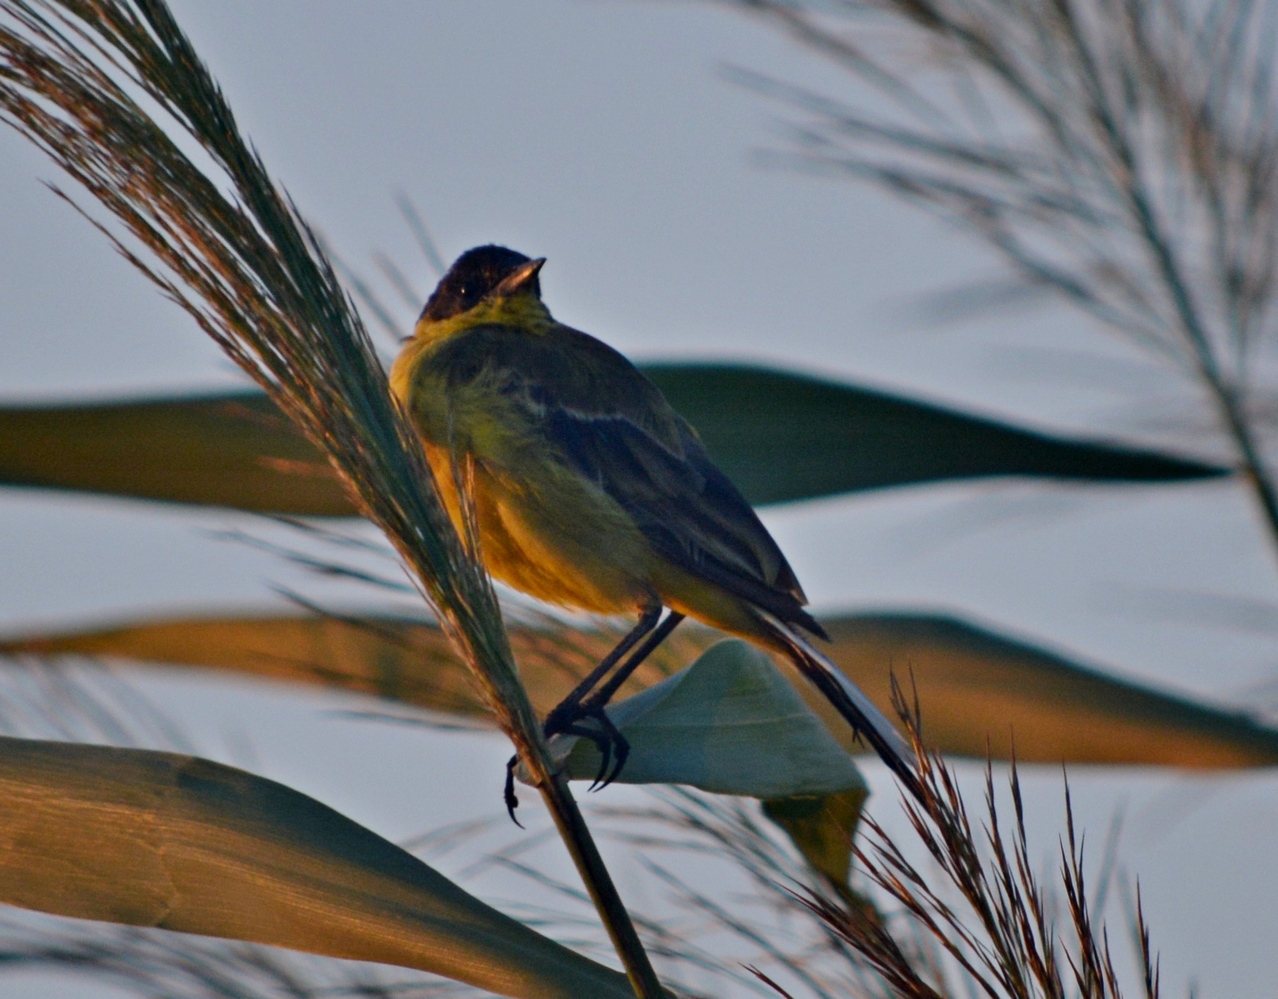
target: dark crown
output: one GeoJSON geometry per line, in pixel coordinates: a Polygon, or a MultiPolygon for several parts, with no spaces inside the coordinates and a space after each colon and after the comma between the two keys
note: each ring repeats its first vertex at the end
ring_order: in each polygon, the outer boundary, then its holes
{"type": "MultiPolygon", "coordinates": [[[[474,307],[505,278],[532,258],[496,244],[469,249],[457,259],[439,283],[425,305],[421,318],[436,321],[447,319],[465,312],[474,307]]],[[[533,275],[527,286],[536,296],[541,296],[538,279],[533,275]]]]}

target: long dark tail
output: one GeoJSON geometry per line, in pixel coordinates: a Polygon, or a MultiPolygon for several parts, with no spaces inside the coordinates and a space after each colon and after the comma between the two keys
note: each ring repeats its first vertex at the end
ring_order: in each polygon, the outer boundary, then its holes
{"type": "Polygon", "coordinates": [[[766,611],[756,609],[756,613],[766,622],[786,647],[797,669],[817,688],[848,723],[858,737],[863,738],[905,785],[916,798],[920,795],[920,785],[913,748],[870,699],[842,673],[840,669],[796,630],[766,611]]]}

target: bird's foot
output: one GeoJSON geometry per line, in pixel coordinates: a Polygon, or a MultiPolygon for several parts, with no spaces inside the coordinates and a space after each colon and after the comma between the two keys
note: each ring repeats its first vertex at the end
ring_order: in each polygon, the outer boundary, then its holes
{"type": "Polygon", "coordinates": [[[616,726],[606,712],[603,702],[593,698],[581,704],[565,702],[548,714],[544,729],[547,737],[560,734],[589,739],[596,746],[602,758],[600,768],[588,791],[602,790],[615,780],[622,770],[630,752],[629,742],[616,726]]]}
{"type": "MultiPolygon", "coordinates": [[[[602,704],[587,702],[579,705],[560,705],[549,714],[544,725],[544,733],[547,738],[557,735],[573,736],[588,739],[596,746],[602,758],[600,768],[588,791],[602,790],[617,779],[630,754],[630,744],[606,713],[602,704]]],[[[515,814],[519,802],[515,790],[515,772],[519,762],[517,755],[508,760],[504,792],[504,799],[510,819],[522,828],[515,814]]]]}
{"type": "MultiPolygon", "coordinates": [[[[547,717],[542,730],[548,739],[553,736],[574,736],[591,740],[603,759],[599,762],[599,771],[587,791],[600,791],[616,780],[630,755],[630,743],[600,704],[588,702],[584,704],[560,704],[547,717]]],[[[519,756],[512,756],[506,766],[506,787],[505,791],[506,811],[511,821],[522,830],[524,825],[514,815],[519,806],[519,797],[515,795],[515,769],[519,764],[519,756]]]]}

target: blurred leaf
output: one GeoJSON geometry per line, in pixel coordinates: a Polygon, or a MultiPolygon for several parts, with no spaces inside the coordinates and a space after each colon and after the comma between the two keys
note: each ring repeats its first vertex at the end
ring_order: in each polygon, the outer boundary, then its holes
{"type": "Polygon", "coordinates": [[[1065,439],[872,389],[759,367],[721,364],[659,364],[643,368],[680,412],[696,427],[712,456],[754,505],[762,505],[863,490],[948,480],[998,476],[1021,476],[1102,481],[1172,481],[1225,475],[1230,470],[1117,445],[1065,439]]]}
{"type": "Polygon", "coordinates": [[[869,790],[862,785],[839,793],[824,795],[797,795],[763,801],[763,813],[786,832],[812,867],[842,890],[847,890],[850,875],[852,845],[869,790]]]}
{"type": "MultiPolygon", "coordinates": [[[[631,745],[631,755],[616,782],[636,784],[683,784],[710,792],[766,799],[799,795],[822,795],[866,788],[863,778],[850,757],[763,652],[739,638],[716,642],[689,667],[645,690],[607,707],[608,714],[631,745]]],[[[557,737],[551,748],[563,747],[567,774],[573,779],[595,780],[603,761],[598,749],[589,739],[557,737]]]]}
{"type": "MultiPolygon", "coordinates": [[[[488,711],[475,693],[469,676],[438,629],[419,620],[388,617],[248,616],[243,617],[158,620],[56,635],[31,635],[0,642],[0,654],[78,655],[229,670],[275,680],[333,687],[378,696],[413,706],[486,720],[488,711]]],[[[510,637],[523,680],[536,707],[545,713],[616,643],[614,631],[579,631],[509,622],[510,637]]],[[[677,633],[636,673],[633,690],[645,688],[673,673],[705,648],[709,634],[677,633]]]]}
{"type": "Polygon", "coordinates": [[[632,995],[625,977],[573,952],[482,903],[403,850],[311,798],[275,782],[203,759],[166,753],[0,737],[0,901],[55,914],[271,944],[324,955],[399,965],[447,976],[503,995],[537,999],[632,995]]]}
{"type": "MultiPolygon", "coordinates": [[[[890,712],[890,675],[917,686],[927,740],[932,747],[959,756],[1009,758],[1014,747],[1019,762],[1143,764],[1209,769],[1268,766],[1278,763],[1278,730],[1248,716],[1105,675],[1052,652],[940,615],[866,614],[821,618],[833,639],[827,654],[884,710],[890,712]]],[[[485,713],[441,635],[427,624],[394,618],[245,617],[158,621],[74,633],[31,635],[0,642],[0,654],[85,655],[231,670],[275,679],[336,687],[384,696],[410,705],[480,719],[485,713]]],[[[608,631],[577,632],[548,625],[512,627],[512,642],[532,699],[542,712],[553,706],[609,647],[615,636],[608,631]]],[[[644,689],[671,674],[722,636],[691,626],[680,629],[628,685],[628,690],[644,689]]],[[[846,746],[862,753],[822,699],[798,681],[796,689],[846,746]]]]}
{"type": "MultiPolygon", "coordinates": [[[[1051,763],[1143,764],[1209,769],[1278,765],[1278,730],[1245,714],[1117,678],[1081,665],[1064,656],[949,617],[900,613],[821,618],[833,641],[825,650],[847,675],[887,712],[891,697],[891,673],[908,689],[912,678],[917,686],[927,744],[952,755],[1051,763]]],[[[809,703],[833,726],[837,717],[819,698],[809,697],[809,703]]]]}
{"type": "MultiPolygon", "coordinates": [[[[1278,730],[1242,714],[1108,676],[1058,655],[949,617],[900,613],[821,618],[833,641],[823,649],[885,712],[891,712],[891,675],[917,686],[929,745],[951,755],[1011,759],[1013,744],[1020,763],[1149,764],[1211,769],[1278,765],[1278,730]]],[[[483,720],[484,709],[439,631],[424,623],[395,618],[242,617],[147,622],[58,635],[27,635],[0,642],[0,654],[88,655],[219,669],[358,691],[442,712],[483,720]]],[[[599,630],[580,632],[548,625],[514,625],[510,637],[533,703],[543,712],[557,703],[613,643],[615,632],[599,630]]],[[[630,680],[627,690],[642,690],[670,675],[722,636],[717,632],[688,625],[630,680]]],[[[820,696],[796,680],[798,692],[850,750],[864,752],[820,696]]]]}
{"type": "MultiPolygon", "coordinates": [[[[756,367],[701,364],[659,364],[643,368],[699,432],[714,458],[754,504],[769,504],[884,487],[985,476],[1026,476],[1103,481],[1174,481],[1224,475],[1228,469],[1114,445],[1067,440],[865,388],[756,367]]],[[[321,455],[257,392],[238,392],[214,397],[0,408],[0,484],[54,488],[293,515],[350,516],[354,511],[321,455]]]]}
{"type": "Polygon", "coordinates": [[[40,407],[19,406],[0,409],[0,484],[72,490],[265,512],[284,512],[320,516],[352,516],[354,510],[322,454],[260,392],[250,391],[203,398],[194,397],[40,407]]]}

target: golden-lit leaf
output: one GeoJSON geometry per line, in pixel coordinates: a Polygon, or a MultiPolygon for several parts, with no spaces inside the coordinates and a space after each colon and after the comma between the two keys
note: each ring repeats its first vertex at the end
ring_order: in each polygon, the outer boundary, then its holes
{"type": "MultiPolygon", "coordinates": [[[[699,364],[658,364],[644,369],[699,431],[711,455],[753,504],[767,504],[893,486],[986,476],[1023,476],[1100,481],[1176,481],[1228,474],[1229,469],[1118,445],[1062,438],[871,389],[754,366],[699,364]]],[[[258,392],[238,392],[206,397],[178,397],[107,403],[0,407],[0,484],[42,487],[297,515],[349,516],[355,513],[320,452],[258,392]]]]}
{"type": "Polygon", "coordinates": [[[239,392],[216,396],[49,406],[17,406],[0,409],[0,483],[70,490],[264,512],[285,512],[321,516],[352,516],[353,508],[323,456],[261,392],[239,392]]]}
{"type": "MultiPolygon", "coordinates": [[[[927,742],[941,751],[962,756],[1008,758],[1014,749],[1020,762],[1142,764],[1203,768],[1266,767],[1278,763],[1278,731],[1245,715],[1105,675],[1050,652],[946,617],[903,614],[872,614],[822,618],[834,641],[825,651],[890,716],[891,675],[917,686],[927,742]]],[[[442,637],[430,626],[395,619],[367,618],[359,621],[284,617],[161,621],[57,635],[34,635],[0,643],[0,653],[73,654],[209,667],[378,694],[420,707],[481,718],[483,710],[442,637]]],[[[608,646],[613,636],[603,631],[582,635],[563,629],[524,625],[512,629],[516,654],[534,702],[543,712],[558,701],[608,646]]],[[[676,632],[669,648],[638,673],[627,690],[639,690],[680,669],[720,635],[690,626],[676,632]]],[[[820,697],[799,681],[795,687],[841,740],[848,732],[820,697]]]]}
{"type": "MultiPolygon", "coordinates": [[[[0,653],[99,657],[227,670],[274,680],[337,687],[460,716],[486,717],[486,709],[474,692],[468,675],[439,629],[419,621],[384,617],[247,616],[243,617],[174,619],[134,623],[62,634],[25,636],[0,642],[0,653]]],[[[510,623],[511,642],[530,696],[540,711],[550,710],[608,650],[617,637],[610,631],[582,632],[510,623]]],[[[641,689],[676,671],[705,649],[707,634],[679,633],[635,674],[635,689],[641,689]]]]}
{"type": "MultiPolygon", "coordinates": [[[[946,753],[961,756],[1052,763],[1141,764],[1209,769],[1278,765],[1278,730],[1239,712],[1119,679],[1071,661],[1064,656],[948,617],[904,614],[831,616],[821,620],[834,641],[825,651],[886,712],[890,704],[893,672],[909,693],[911,678],[917,686],[927,744],[946,753]]],[[[820,698],[807,699],[833,726],[838,719],[820,698]]]]}
{"type": "Polygon", "coordinates": [[[206,760],[175,754],[0,737],[0,902],[56,914],[271,944],[324,955],[393,964],[443,975],[501,995],[539,999],[633,995],[624,976],[573,952],[479,901],[410,854],[315,800],[275,782],[206,760]]]}

